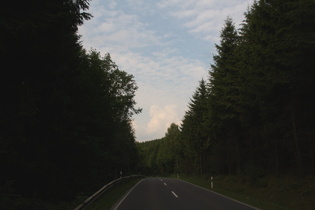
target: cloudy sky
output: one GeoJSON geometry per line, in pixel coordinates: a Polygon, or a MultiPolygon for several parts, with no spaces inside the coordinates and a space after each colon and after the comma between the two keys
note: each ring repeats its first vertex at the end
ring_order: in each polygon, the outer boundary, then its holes
{"type": "Polygon", "coordinates": [[[128,0],[92,0],[89,11],[94,17],[78,29],[83,45],[86,49],[95,49],[103,54],[110,53],[113,61],[123,70],[133,75],[139,88],[135,98],[138,107],[143,108],[142,114],[134,116],[133,126],[135,130],[136,138],[138,142],[156,139],[163,137],[167,129],[172,122],[179,124],[183,118],[190,99],[202,78],[207,79],[213,54],[217,53],[213,45],[220,43],[220,32],[227,17],[231,17],[235,23],[237,28],[244,18],[244,13],[254,0],[128,0]]]}

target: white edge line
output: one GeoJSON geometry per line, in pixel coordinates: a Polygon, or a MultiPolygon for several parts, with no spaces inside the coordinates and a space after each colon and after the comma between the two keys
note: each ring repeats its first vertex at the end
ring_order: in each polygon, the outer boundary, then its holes
{"type": "Polygon", "coordinates": [[[177,198],[178,198],[178,197],[175,192],[171,191],[173,195],[177,198]]]}
{"type": "Polygon", "coordinates": [[[126,198],[133,190],[133,189],[137,187],[137,185],[141,183],[144,179],[141,180],[129,190],[127,194],[121,199],[117,205],[115,205],[115,207],[111,210],[117,210],[117,209],[126,198]]]}
{"type": "Polygon", "coordinates": [[[224,195],[220,194],[216,192],[200,186],[194,184],[180,179],[176,179],[181,181],[195,186],[196,187],[206,190],[213,193],[225,198],[232,200],[243,205],[247,206],[256,210],[261,210],[258,208],[250,205],[234,199],[224,195]]]}

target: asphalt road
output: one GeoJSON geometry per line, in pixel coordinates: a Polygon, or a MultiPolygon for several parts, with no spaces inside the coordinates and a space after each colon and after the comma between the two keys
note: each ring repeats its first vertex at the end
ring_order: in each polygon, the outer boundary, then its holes
{"type": "Polygon", "coordinates": [[[205,189],[183,181],[178,179],[168,178],[146,178],[137,183],[114,207],[113,210],[187,210],[248,210],[252,210],[256,208],[238,202],[205,189]]]}

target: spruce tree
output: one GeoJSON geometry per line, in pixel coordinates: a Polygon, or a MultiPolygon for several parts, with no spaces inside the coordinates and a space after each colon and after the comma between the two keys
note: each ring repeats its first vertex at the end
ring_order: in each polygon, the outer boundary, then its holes
{"type": "Polygon", "coordinates": [[[185,151],[186,156],[187,160],[187,165],[193,164],[195,165],[194,169],[196,173],[202,174],[208,170],[208,160],[210,148],[210,140],[208,136],[207,120],[208,100],[208,94],[206,81],[202,79],[199,84],[188,106],[188,110],[185,114],[181,128],[182,137],[184,141],[185,151]],[[195,162],[190,162],[192,160],[195,162]]]}
{"type": "Polygon", "coordinates": [[[234,173],[240,170],[239,141],[238,139],[240,134],[238,115],[239,111],[239,90],[240,81],[238,69],[236,67],[237,61],[236,52],[239,38],[233,22],[231,18],[227,18],[223,29],[221,32],[221,40],[220,45],[216,45],[217,51],[218,54],[214,56],[214,64],[211,65],[210,78],[209,100],[210,110],[209,114],[210,120],[210,125],[211,130],[210,134],[213,140],[214,144],[213,150],[214,152],[213,156],[216,163],[217,170],[224,172],[234,173]]]}

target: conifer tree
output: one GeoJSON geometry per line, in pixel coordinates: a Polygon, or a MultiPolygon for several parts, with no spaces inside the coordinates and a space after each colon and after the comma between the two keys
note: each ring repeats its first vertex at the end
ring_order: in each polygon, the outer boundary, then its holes
{"type": "Polygon", "coordinates": [[[229,173],[235,172],[240,169],[239,144],[239,124],[238,119],[239,105],[239,81],[240,81],[238,69],[236,67],[237,62],[236,55],[236,50],[238,46],[238,40],[239,38],[236,30],[231,18],[227,18],[223,29],[221,32],[221,41],[220,45],[216,45],[217,51],[218,54],[214,56],[214,63],[211,67],[210,76],[210,94],[209,98],[210,112],[209,111],[210,118],[211,136],[214,142],[213,152],[214,150],[214,159],[219,170],[228,170],[229,173]]]}
{"type": "Polygon", "coordinates": [[[202,79],[199,84],[188,106],[188,110],[185,114],[181,128],[182,138],[184,141],[185,150],[187,165],[186,163],[186,168],[190,168],[188,166],[192,164],[195,165],[194,169],[196,173],[203,174],[209,168],[207,167],[210,148],[210,140],[208,136],[207,119],[207,115],[206,115],[208,108],[208,95],[206,82],[202,79]],[[191,162],[192,159],[195,162],[191,162]]]}

